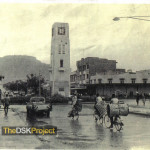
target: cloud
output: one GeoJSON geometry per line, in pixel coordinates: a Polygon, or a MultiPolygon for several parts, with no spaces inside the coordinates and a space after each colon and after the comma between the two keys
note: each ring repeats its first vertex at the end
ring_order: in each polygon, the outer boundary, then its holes
{"type": "Polygon", "coordinates": [[[117,16],[145,15],[149,16],[150,14],[148,10],[150,9],[150,5],[122,4],[123,5],[107,4],[47,4],[49,3],[42,4],[38,3],[22,4],[9,4],[0,4],[0,20],[1,22],[0,27],[1,43],[0,41],[1,56],[13,54],[19,55],[21,54],[30,55],[34,56],[44,62],[49,63],[50,61],[51,33],[51,29],[54,22],[69,22],[70,36],[71,66],[75,68],[76,61],[83,57],[97,57],[117,60],[119,66],[127,69],[129,68],[137,70],[143,68],[148,69],[150,64],[149,60],[150,34],[149,22],[129,19],[122,19],[116,23],[112,19],[117,16]]]}

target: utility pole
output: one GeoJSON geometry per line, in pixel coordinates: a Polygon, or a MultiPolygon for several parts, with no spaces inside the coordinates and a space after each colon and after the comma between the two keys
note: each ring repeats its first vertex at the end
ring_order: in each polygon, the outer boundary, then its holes
{"type": "Polygon", "coordinates": [[[41,95],[41,86],[40,83],[41,85],[40,80],[40,75],[41,77],[40,72],[39,70],[39,98],[41,95]]]}

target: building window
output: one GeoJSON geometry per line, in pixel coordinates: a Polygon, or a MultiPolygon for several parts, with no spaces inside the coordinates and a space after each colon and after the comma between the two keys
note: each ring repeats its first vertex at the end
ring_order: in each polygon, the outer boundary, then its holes
{"type": "Polygon", "coordinates": [[[124,78],[120,78],[120,83],[123,84],[124,84],[124,78]]]}
{"type": "Polygon", "coordinates": [[[90,80],[91,85],[92,84],[92,80],[90,80]]]}
{"type": "Polygon", "coordinates": [[[58,35],[65,35],[65,27],[58,27],[58,35]]]}
{"type": "Polygon", "coordinates": [[[83,80],[85,80],[85,74],[83,74],[83,80]]]}
{"type": "Polygon", "coordinates": [[[72,82],[74,82],[74,76],[72,76],[72,82]]]}
{"type": "Polygon", "coordinates": [[[112,79],[108,79],[108,83],[111,84],[112,84],[112,79]]]}
{"type": "Polygon", "coordinates": [[[61,45],[59,43],[58,53],[61,54],[61,45]]]}
{"type": "Polygon", "coordinates": [[[86,66],[84,64],[83,69],[83,71],[86,70],[86,66]]]}
{"type": "Polygon", "coordinates": [[[135,84],[136,79],[134,78],[132,78],[131,81],[132,84],[135,84]]]}
{"type": "Polygon", "coordinates": [[[63,67],[63,60],[60,60],[60,67],[63,67]]]}
{"type": "Polygon", "coordinates": [[[98,83],[101,84],[102,83],[102,79],[98,79],[98,83]]]}
{"type": "Polygon", "coordinates": [[[63,45],[63,52],[61,53],[65,54],[65,45],[63,45]]]}
{"type": "Polygon", "coordinates": [[[96,84],[96,79],[94,79],[94,84],[96,84]]]}
{"type": "Polygon", "coordinates": [[[59,88],[59,91],[64,91],[64,88],[59,88]]]}
{"type": "Polygon", "coordinates": [[[146,84],[147,83],[147,79],[143,79],[143,83],[146,84]]]}
{"type": "Polygon", "coordinates": [[[82,80],[82,75],[80,75],[80,80],[82,80]]]}
{"type": "Polygon", "coordinates": [[[70,82],[73,82],[73,76],[70,76],[70,82]]]}
{"type": "Polygon", "coordinates": [[[86,75],[87,79],[89,78],[89,74],[86,75]]]}
{"type": "Polygon", "coordinates": [[[82,67],[80,65],[79,70],[80,73],[82,71],[82,67]]]}
{"type": "Polygon", "coordinates": [[[77,76],[77,80],[79,81],[80,80],[80,76],[77,76]]]}
{"type": "Polygon", "coordinates": [[[89,69],[89,65],[87,65],[87,69],[89,69]]]}

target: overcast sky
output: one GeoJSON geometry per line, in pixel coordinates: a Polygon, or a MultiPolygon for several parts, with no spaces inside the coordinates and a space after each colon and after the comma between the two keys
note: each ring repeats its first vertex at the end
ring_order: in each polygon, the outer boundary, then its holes
{"type": "Polygon", "coordinates": [[[50,63],[51,32],[51,28],[54,22],[65,22],[69,23],[70,33],[71,69],[75,71],[76,65],[76,61],[81,59],[83,57],[97,57],[110,59],[118,61],[117,66],[119,68],[131,69],[135,71],[137,70],[150,69],[150,21],[146,21],[130,19],[121,19],[120,21],[114,22],[112,19],[117,16],[150,16],[150,5],[148,4],[145,5],[141,4],[51,4],[47,3],[43,4],[39,3],[27,4],[13,4],[5,3],[7,4],[0,3],[0,56],[2,57],[8,55],[24,55],[35,56],[39,60],[45,63],[50,63]]]}

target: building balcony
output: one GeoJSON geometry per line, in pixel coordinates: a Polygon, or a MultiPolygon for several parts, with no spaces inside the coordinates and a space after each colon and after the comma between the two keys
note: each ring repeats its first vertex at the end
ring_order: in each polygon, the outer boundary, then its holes
{"type": "Polygon", "coordinates": [[[61,72],[64,72],[65,70],[65,68],[63,67],[59,67],[59,69],[57,69],[61,72]]]}

